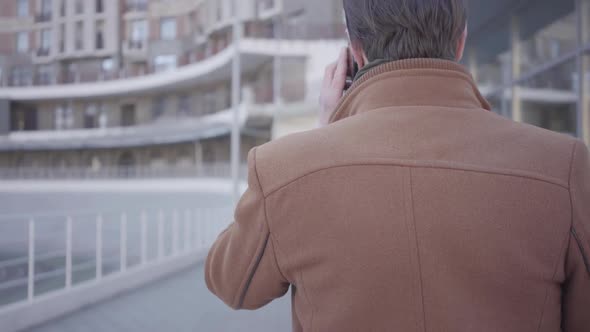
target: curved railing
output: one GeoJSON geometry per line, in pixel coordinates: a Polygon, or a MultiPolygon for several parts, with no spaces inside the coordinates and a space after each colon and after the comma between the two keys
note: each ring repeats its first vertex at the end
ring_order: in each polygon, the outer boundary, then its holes
{"type": "MultiPolygon", "coordinates": [[[[59,308],[60,297],[67,297],[83,288],[101,287],[102,284],[115,283],[119,278],[136,273],[148,273],[146,269],[161,270],[169,263],[187,258],[191,261],[206,250],[232,219],[230,206],[204,208],[184,207],[169,209],[148,208],[144,210],[82,211],[67,213],[35,213],[20,215],[0,215],[0,306],[0,323],[4,331],[19,330],[39,323],[51,317],[34,315],[27,316],[27,311],[36,306],[45,306],[49,315],[65,314],[66,309],[47,309],[53,303],[59,308]]],[[[86,303],[97,302],[105,293],[99,292],[92,298],[85,298],[86,303]]]]}

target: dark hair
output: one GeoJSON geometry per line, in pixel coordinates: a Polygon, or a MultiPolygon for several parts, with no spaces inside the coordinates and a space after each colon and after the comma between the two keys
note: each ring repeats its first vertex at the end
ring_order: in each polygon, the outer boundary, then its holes
{"type": "Polygon", "coordinates": [[[400,60],[412,58],[438,58],[450,60],[455,60],[456,56],[457,45],[466,26],[467,12],[464,0],[342,0],[347,21],[347,26],[352,43],[362,47],[369,61],[378,59],[395,60],[400,60]]]}

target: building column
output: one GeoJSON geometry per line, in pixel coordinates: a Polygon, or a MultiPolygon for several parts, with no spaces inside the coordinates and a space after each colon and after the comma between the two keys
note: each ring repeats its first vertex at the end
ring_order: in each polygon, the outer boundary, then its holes
{"type": "Polygon", "coordinates": [[[512,120],[519,122],[523,122],[524,118],[523,119],[522,105],[520,97],[520,87],[514,83],[521,75],[521,49],[520,34],[519,21],[517,16],[513,16],[511,23],[511,82],[512,100],[511,98],[512,120]]]}
{"type": "Polygon", "coordinates": [[[469,51],[468,58],[468,68],[476,84],[479,82],[478,75],[477,57],[477,53],[475,48],[471,48],[469,51]]]}
{"type": "Polygon", "coordinates": [[[10,114],[10,101],[8,100],[0,100],[0,135],[6,135],[10,133],[10,127],[11,123],[10,114]]]}
{"type": "MultiPolygon", "coordinates": [[[[579,79],[580,85],[580,97],[579,114],[578,118],[581,124],[579,124],[580,138],[584,140],[587,145],[590,146],[590,65],[590,54],[581,54],[579,60],[580,62],[579,75],[581,75],[579,79]]],[[[590,0],[579,0],[579,8],[580,22],[579,26],[580,32],[580,41],[582,45],[590,42],[590,0]]]]}

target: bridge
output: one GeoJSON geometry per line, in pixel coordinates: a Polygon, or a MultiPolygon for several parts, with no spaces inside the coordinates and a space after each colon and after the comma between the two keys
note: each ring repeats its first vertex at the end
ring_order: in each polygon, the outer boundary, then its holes
{"type": "Polygon", "coordinates": [[[0,331],[21,331],[281,331],[291,329],[289,295],[257,312],[234,312],[208,291],[205,284],[203,266],[205,255],[218,234],[232,221],[231,184],[229,180],[212,178],[188,180],[66,181],[37,182],[33,187],[28,181],[3,181],[0,187],[0,310],[0,331]]]}

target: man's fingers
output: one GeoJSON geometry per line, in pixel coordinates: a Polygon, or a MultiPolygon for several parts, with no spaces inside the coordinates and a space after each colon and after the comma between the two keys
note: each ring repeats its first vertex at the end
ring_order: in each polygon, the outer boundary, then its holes
{"type": "Polygon", "coordinates": [[[344,89],[348,68],[348,53],[346,48],[343,48],[340,53],[340,54],[335,71],[332,82],[332,87],[339,89],[344,89]]]}
{"type": "Polygon", "coordinates": [[[332,84],[337,67],[337,63],[333,63],[326,67],[323,83],[324,88],[330,87],[332,84]]]}

